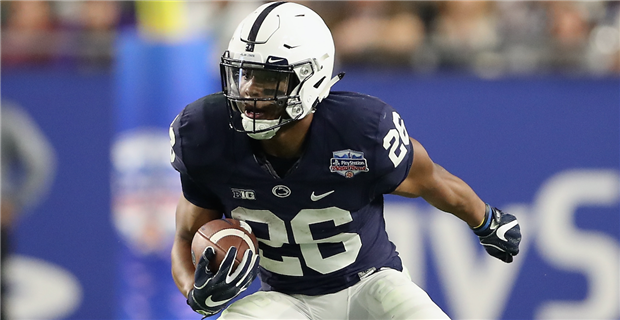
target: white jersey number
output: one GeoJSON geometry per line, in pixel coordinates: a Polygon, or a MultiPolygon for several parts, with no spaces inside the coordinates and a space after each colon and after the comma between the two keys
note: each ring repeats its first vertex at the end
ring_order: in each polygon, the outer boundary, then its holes
{"type": "MultiPolygon", "coordinates": [[[[299,244],[306,266],[322,274],[327,274],[349,266],[356,260],[362,245],[360,236],[355,233],[342,233],[323,239],[314,239],[309,225],[331,221],[337,226],[352,222],[351,212],[335,207],[320,209],[303,209],[291,220],[290,225],[294,242],[299,244]],[[318,243],[339,243],[343,244],[345,251],[323,259],[318,243]]],[[[269,239],[258,238],[259,241],[273,248],[279,248],[289,243],[287,229],[284,221],[268,210],[255,210],[239,207],[231,212],[233,218],[261,223],[268,226],[269,239]]],[[[263,268],[275,273],[291,276],[303,276],[302,266],[299,258],[282,256],[282,260],[280,261],[264,257],[262,250],[259,250],[261,258],[260,263],[263,268]]]]}
{"type": "Polygon", "coordinates": [[[176,142],[176,139],[173,127],[174,122],[177,120],[178,116],[178,114],[172,122],[169,128],[169,133],[171,149],[170,150],[171,154],[170,155],[170,161],[171,163],[175,161],[176,157],[175,153],[173,148],[176,142]]]}
{"type": "Polygon", "coordinates": [[[405,156],[407,152],[406,146],[410,143],[409,137],[403,121],[397,112],[392,112],[393,121],[395,128],[389,130],[383,140],[383,145],[384,149],[389,150],[388,156],[393,163],[395,168],[401,163],[405,156]],[[399,150],[398,154],[397,155],[396,150],[399,150]]]}

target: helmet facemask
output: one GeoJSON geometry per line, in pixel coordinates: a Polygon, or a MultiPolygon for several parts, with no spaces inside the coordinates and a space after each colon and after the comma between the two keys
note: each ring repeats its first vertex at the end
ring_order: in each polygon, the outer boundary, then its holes
{"type": "Polygon", "coordinates": [[[277,66],[254,62],[230,59],[226,52],[222,58],[221,69],[222,82],[224,93],[228,101],[231,114],[231,125],[235,130],[246,133],[251,137],[258,140],[271,139],[281,127],[293,121],[301,119],[305,116],[299,94],[300,83],[298,75],[299,69],[311,70],[310,63],[301,64],[296,66],[287,65],[277,66]],[[241,127],[239,127],[239,116],[241,120],[241,127]]]}
{"type": "Polygon", "coordinates": [[[224,94],[227,98],[231,115],[231,126],[238,131],[244,132],[254,139],[269,139],[274,137],[279,128],[293,121],[300,120],[312,113],[320,102],[328,96],[331,86],[341,78],[342,74],[332,78],[335,49],[331,33],[320,16],[308,8],[299,4],[288,2],[273,2],[263,4],[241,22],[234,33],[228,47],[221,60],[221,75],[224,94]],[[264,76],[271,84],[269,89],[253,95],[247,94],[244,86],[243,72],[264,76]]]}

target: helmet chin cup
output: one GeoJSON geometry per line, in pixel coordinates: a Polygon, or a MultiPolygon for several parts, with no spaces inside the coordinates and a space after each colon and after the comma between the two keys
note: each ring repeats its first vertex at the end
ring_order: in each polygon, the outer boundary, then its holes
{"type": "Polygon", "coordinates": [[[243,114],[242,115],[242,125],[247,135],[252,138],[258,140],[267,140],[273,138],[277,132],[281,128],[277,125],[280,123],[280,119],[268,120],[254,119],[250,118],[243,114]]]}
{"type": "Polygon", "coordinates": [[[257,133],[255,133],[247,132],[247,135],[251,138],[257,140],[268,140],[274,137],[279,128],[279,127],[268,131],[257,133]]]}

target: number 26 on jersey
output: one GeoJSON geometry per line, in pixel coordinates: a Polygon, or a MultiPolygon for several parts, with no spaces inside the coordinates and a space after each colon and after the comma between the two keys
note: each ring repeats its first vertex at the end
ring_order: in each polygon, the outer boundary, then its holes
{"type": "Polygon", "coordinates": [[[401,163],[405,156],[408,150],[406,148],[410,143],[409,137],[403,121],[397,112],[392,112],[392,119],[394,124],[394,128],[390,129],[387,133],[383,139],[383,145],[384,149],[388,150],[388,154],[389,158],[396,167],[401,163]]]}

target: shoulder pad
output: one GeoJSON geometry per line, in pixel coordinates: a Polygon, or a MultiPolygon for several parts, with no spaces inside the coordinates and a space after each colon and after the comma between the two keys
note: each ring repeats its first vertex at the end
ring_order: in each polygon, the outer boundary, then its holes
{"type": "Polygon", "coordinates": [[[230,130],[228,122],[228,115],[226,100],[222,93],[217,93],[199,99],[185,107],[177,116],[170,125],[171,159],[172,166],[180,172],[186,174],[195,166],[205,166],[209,164],[218,157],[224,148],[227,134],[230,130]]]}

